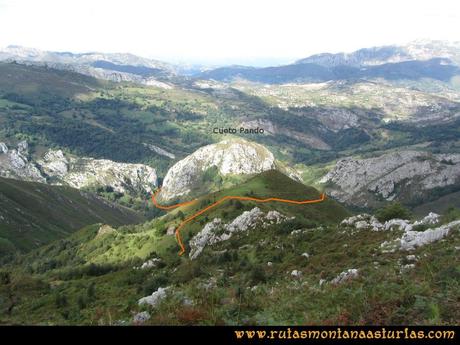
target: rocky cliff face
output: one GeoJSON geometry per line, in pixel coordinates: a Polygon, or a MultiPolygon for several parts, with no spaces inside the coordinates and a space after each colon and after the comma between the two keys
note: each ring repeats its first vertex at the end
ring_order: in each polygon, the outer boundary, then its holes
{"type": "Polygon", "coordinates": [[[162,189],[159,197],[166,201],[186,195],[201,183],[203,176],[208,169],[215,167],[217,174],[224,177],[231,175],[248,175],[260,173],[264,171],[274,169],[276,166],[273,154],[261,145],[240,139],[231,139],[203,147],[175,164],[167,173],[164,180],[162,189]]]}
{"type": "Polygon", "coordinates": [[[455,185],[460,183],[460,154],[432,154],[427,152],[413,151],[408,150],[389,153],[374,158],[358,159],[349,157],[339,160],[333,169],[322,178],[320,182],[327,184],[327,192],[332,196],[340,201],[357,206],[372,206],[377,200],[408,200],[422,196],[435,188],[441,188],[455,185]]]}
{"type": "Polygon", "coordinates": [[[46,180],[36,165],[29,161],[28,154],[29,156],[28,145],[26,141],[21,141],[16,149],[11,149],[4,143],[0,143],[0,176],[27,181],[46,182],[46,180]]]}
{"type": "Polygon", "coordinates": [[[69,185],[79,189],[92,186],[111,186],[115,191],[122,192],[151,192],[153,187],[157,186],[157,178],[155,170],[148,166],[141,164],[120,163],[102,159],[80,158],[70,157],[67,159],[61,150],[54,151],[50,149],[45,155],[42,160],[36,161],[47,176],[55,179],[55,182],[69,185]]]}
{"type": "Polygon", "coordinates": [[[109,186],[119,192],[151,192],[153,187],[157,186],[157,177],[155,169],[143,164],[136,164],[120,163],[102,159],[82,158],[66,155],[60,150],[48,150],[42,158],[35,161],[29,158],[27,142],[20,142],[17,149],[9,149],[6,144],[0,142],[0,176],[30,181],[61,185],[67,185],[79,189],[94,186],[109,186]]]}

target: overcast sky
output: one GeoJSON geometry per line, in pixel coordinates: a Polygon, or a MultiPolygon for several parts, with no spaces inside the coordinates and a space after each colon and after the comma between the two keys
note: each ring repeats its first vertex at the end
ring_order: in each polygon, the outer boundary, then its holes
{"type": "Polygon", "coordinates": [[[320,52],[352,51],[359,48],[379,45],[405,43],[418,38],[460,41],[460,0],[301,0],[131,0],[127,1],[107,0],[0,0],[0,47],[15,44],[49,50],[80,52],[93,51],[116,52],[129,52],[143,56],[177,62],[232,63],[257,61],[270,63],[274,61],[286,62],[320,52]]]}

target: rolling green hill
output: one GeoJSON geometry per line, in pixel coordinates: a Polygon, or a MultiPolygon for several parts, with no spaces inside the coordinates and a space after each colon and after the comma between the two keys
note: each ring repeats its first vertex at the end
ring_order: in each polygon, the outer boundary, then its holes
{"type": "Polygon", "coordinates": [[[117,206],[91,194],[68,187],[53,186],[37,183],[19,181],[10,179],[0,178],[0,255],[6,252],[19,250],[23,252],[33,249],[57,239],[64,237],[88,224],[99,223],[106,223],[115,226],[130,223],[138,223],[144,220],[143,216],[123,207],[117,206]]]}
{"type": "MultiPolygon", "coordinates": [[[[249,210],[257,206],[263,211],[276,210],[289,217],[295,217],[295,222],[290,226],[315,226],[321,224],[333,224],[338,222],[349,215],[348,211],[332,199],[328,198],[323,202],[315,204],[296,205],[279,202],[259,203],[252,201],[242,201],[230,200],[206,213],[195,222],[190,223],[182,232],[186,243],[190,235],[202,228],[204,223],[215,218],[232,219],[241,214],[242,210],[249,210]]],[[[214,202],[226,196],[249,196],[263,199],[272,197],[282,199],[297,200],[318,199],[321,195],[315,188],[307,186],[290,178],[276,170],[271,170],[262,173],[235,187],[200,197],[195,204],[178,208],[170,212],[170,216],[176,216],[182,214],[187,216],[195,213],[214,202]]],[[[182,217],[177,217],[172,224],[178,225],[182,217]]]]}

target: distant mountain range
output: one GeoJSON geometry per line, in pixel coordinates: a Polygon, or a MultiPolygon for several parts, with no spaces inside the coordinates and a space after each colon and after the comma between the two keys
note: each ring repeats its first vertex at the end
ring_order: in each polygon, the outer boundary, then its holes
{"type": "Polygon", "coordinates": [[[126,53],[101,53],[97,52],[79,53],[45,51],[13,45],[0,50],[0,61],[14,61],[22,63],[44,65],[58,69],[65,69],[99,78],[118,82],[125,81],[167,87],[163,82],[173,82],[187,78],[210,79],[221,81],[229,81],[237,79],[243,79],[255,82],[274,84],[297,82],[321,82],[334,80],[367,79],[383,78],[390,80],[413,80],[428,78],[448,83],[455,76],[460,74],[460,42],[428,41],[418,40],[402,46],[395,45],[360,49],[351,53],[321,53],[299,60],[292,64],[261,68],[235,65],[209,69],[197,66],[175,65],[126,53]]]}
{"type": "Polygon", "coordinates": [[[317,54],[297,61],[296,64],[315,64],[330,68],[340,66],[346,66],[357,67],[383,65],[389,63],[397,63],[416,60],[430,60],[436,58],[446,58],[458,66],[460,62],[460,42],[435,41],[417,40],[403,46],[393,45],[360,49],[351,53],[339,53],[335,54],[327,53],[317,54]]]}
{"type": "Polygon", "coordinates": [[[155,84],[157,80],[166,80],[172,78],[176,75],[175,67],[167,63],[151,59],[141,57],[127,53],[100,53],[96,52],[82,53],[60,52],[44,51],[32,48],[10,45],[0,51],[0,60],[7,61],[13,61],[26,64],[43,65],[53,68],[73,71],[98,78],[119,82],[124,81],[136,82],[146,84],[155,84]]]}
{"type": "Polygon", "coordinates": [[[223,67],[201,73],[199,76],[204,79],[213,79],[221,81],[229,81],[237,79],[243,79],[251,81],[273,84],[296,82],[320,82],[336,80],[348,80],[381,78],[389,80],[414,80],[426,78],[448,82],[455,76],[460,74],[460,42],[453,43],[441,41],[422,41],[418,40],[403,46],[386,46],[361,49],[351,53],[339,53],[335,54],[327,53],[318,54],[296,61],[295,63],[281,66],[261,68],[254,68],[242,66],[233,66],[223,67]]]}

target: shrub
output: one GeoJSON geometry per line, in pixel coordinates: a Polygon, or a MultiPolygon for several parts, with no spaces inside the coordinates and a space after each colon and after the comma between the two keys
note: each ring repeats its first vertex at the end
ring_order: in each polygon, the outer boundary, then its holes
{"type": "Polygon", "coordinates": [[[93,282],[91,282],[88,287],[87,290],[87,296],[89,300],[94,300],[95,298],[95,283],[93,282]]]}
{"type": "Polygon", "coordinates": [[[64,294],[58,293],[55,297],[55,304],[57,308],[67,307],[66,306],[68,305],[67,296],[64,294]]]}
{"type": "Polygon", "coordinates": [[[143,287],[143,291],[146,295],[150,295],[160,287],[164,287],[168,285],[169,284],[169,280],[167,276],[163,273],[159,273],[145,283],[143,287]]]}
{"type": "Polygon", "coordinates": [[[79,310],[85,309],[86,307],[86,301],[84,296],[80,295],[79,295],[77,299],[77,305],[79,310]]]}
{"type": "Polygon", "coordinates": [[[409,219],[411,216],[410,212],[403,206],[400,203],[397,202],[390,204],[378,210],[375,215],[379,221],[384,222],[393,219],[397,218],[402,219],[409,219]]]}
{"type": "Polygon", "coordinates": [[[264,269],[260,266],[255,266],[251,269],[250,273],[249,278],[252,285],[256,285],[261,283],[265,283],[267,279],[264,269]]]}

